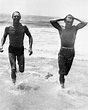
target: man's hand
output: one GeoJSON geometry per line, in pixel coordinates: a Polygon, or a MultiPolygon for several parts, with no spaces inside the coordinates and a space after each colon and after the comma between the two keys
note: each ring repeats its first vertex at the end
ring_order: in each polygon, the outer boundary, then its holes
{"type": "Polygon", "coordinates": [[[29,55],[32,55],[33,53],[32,49],[29,49],[28,51],[29,55]]]}
{"type": "Polygon", "coordinates": [[[5,51],[3,50],[3,46],[0,46],[0,52],[1,52],[5,51]]]}
{"type": "Polygon", "coordinates": [[[68,20],[69,18],[73,20],[76,18],[74,17],[70,14],[68,14],[64,19],[65,22],[67,18],[68,20]]]}

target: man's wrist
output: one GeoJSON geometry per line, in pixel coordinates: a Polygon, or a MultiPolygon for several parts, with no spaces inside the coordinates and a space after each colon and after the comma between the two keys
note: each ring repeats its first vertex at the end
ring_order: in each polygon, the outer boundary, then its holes
{"type": "Polygon", "coordinates": [[[80,22],[83,22],[77,18],[74,18],[74,20],[76,20],[80,22]]]}
{"type": "Polygon", "coordinates": [[[66,19],[64,18],[62,19],[55,20],[58,22],[59,21],[64,21],[66,19]]]}
{"type": "Polygon", "coordinates": [[[3,48],[2,44],[1,46],[0,44],[0,48],[3,48]]]}
{"type": "Polygon", "coordinates": [[[62,19],[50,20],[51,24],[53,22],[64,21],[65,19],[64,18],[62,19]]]}
{"type": "Polygon", "coordinates": [[[30,46],[28,50],[29,52],[33,50],[32,49],[30,46]]]}
{"type": "Polygon", "coordinates": [[[29,55],[31,55],[33,53],[32,48],[29,48],[28,53],[29,51],[29,55]]]}

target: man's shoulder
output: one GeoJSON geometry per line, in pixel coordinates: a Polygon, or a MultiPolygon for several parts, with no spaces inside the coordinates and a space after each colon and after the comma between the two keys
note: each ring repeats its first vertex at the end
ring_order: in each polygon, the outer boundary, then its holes
{"type": "Polygon", "coordinates": [[[9,25],[4,28],[9,29],[13,27],[13,25],[9,25]]]}
{"type": "Polygon", "coordinates": [[[77,25],[72,25],[73,28],[77,27],[75,26],[77,25]]]}
{"type": "Polygon", "coordinates": [[[5,31],[10,31],[8,30],[12,27],[10,26],[6,26],[5,29],[5,31]]]}
{"type": "Polygon", "coordinates": [[[63,25],[61,25],[61,29],[65,29],[65,26],[63,25]]]}
{"type": "Polygon", "coordinates": [[[10,25],[8,26],[4,27],[6,28],[10,28],[12,26],[10,25]]]}
{"type": "Polygon", "coordinates": [[[20,25],[24,28],[28,27],[24,24],[22,24],[20,25]]]}
{"type": "Polygon", "coordinates": [[[28,28],[26,25],[22,25],[22,26],[24,29],[25,30],[29,29],[28,28]]]}
{"type": "Polygon", "coordinates": [[[72,28],[74,30],[76,30],[76,25],[73,25],[72,28]]]}

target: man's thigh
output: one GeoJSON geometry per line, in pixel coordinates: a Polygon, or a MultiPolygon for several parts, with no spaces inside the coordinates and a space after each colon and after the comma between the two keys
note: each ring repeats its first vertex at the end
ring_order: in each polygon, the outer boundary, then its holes
{"type": "Polygon", "coordinates": [[[58,58],[58,64],[60,68],[63,68],[64,67],[66,62],[65,58],[61,55],[59,55],[58,58]]]}
{"type": "Polygon", "coordinates": [[[24,55],[20,55],[22,56],[17,56],[18,63],[19,67],[19,71],[22,72],[24,72],[25,62],[25,60],[24,55]]]}
{"type": "Polygon", "coordinates": [[[68,73],[71,68],[73,61],[74,57],[70,59],[69,58],[66,64],[66,68],[68,68],[66,70],[68,73]]]}
{"type": "Polygon", "coordinates": [[[9,59],[11,66],[11,67],[15,67],[16,65],[16,56],[14,54],[10,53],[9,54],[9,59]]]}
{"type": "Polygon", "coordinates": [[[65,58],[61,55],[58,56],[58,60],[59,72],[61,74],[65,74],[66,66],[66,62],[65,58]]]}

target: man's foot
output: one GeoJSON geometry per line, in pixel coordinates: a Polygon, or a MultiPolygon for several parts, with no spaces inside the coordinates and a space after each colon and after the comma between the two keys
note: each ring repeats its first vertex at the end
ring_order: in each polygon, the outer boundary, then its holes
{"type": "Polygon", "coordinates": [[[15,85],[16,82],[16,79],[12,79],[12,81],[15,85]]]}
{"type": "Polygon", "coordinates": [[[65,88],[64,85],[64,83],[62,83],[61,86],[61,88],[65,88]]]}

